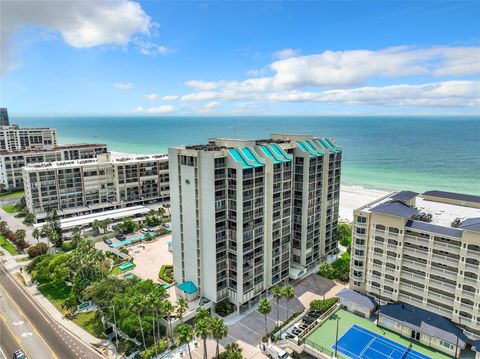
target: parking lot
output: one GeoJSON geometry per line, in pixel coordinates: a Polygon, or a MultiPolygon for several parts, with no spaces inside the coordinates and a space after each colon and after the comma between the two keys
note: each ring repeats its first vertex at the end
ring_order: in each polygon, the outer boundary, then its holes
{"type": "MultiPolygon", "coordinates": [[[[289,314],[290,316],[295,312],[307,308],[311,300],[320,299],[333,297],[338,291],[344,287],[333,282],[316,274],[311,275],[298,281],[293,283],[296,296],[289,304],[289,314]]],[[[232,341],[238,341],[258,345],[265,334],[265,319],[255,308],[249,313],[234,323],[230,321],[226,323],[228,326],[228,338],[224,340],[223,345],[232,341]]],[[[274,328],[277,315],[277,305],[275,300],[271,300],[272,310],[267,317],[268,332],[274,328]]],[[[281,300],[279,304],[279,319],[283,322],[287,315],[287,301],[281,300]]]]}

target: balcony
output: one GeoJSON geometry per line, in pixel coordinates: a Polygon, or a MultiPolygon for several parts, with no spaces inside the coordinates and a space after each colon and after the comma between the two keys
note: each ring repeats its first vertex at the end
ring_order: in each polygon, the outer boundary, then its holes
{"type": "Polygon", "coordinates": [[[464,303],[460,303],[460,307],[461,309],[470,313],[473,313],[474,309],[474,306],[469,304],[464,303]]]}
{"type": "Polygon", "coordinates": [[[402,271],[401,276],[402,279],[413,280],[418,280],[424,282],[426,278],[424,276],[406,271],[402,271]]]}
{"type": "Polygon", "coordinates": [[[417,244],[425,246],[429,246],[430,242],[430,240],[428,239],[407,234],[406,233],[405,238],[408,242],[417,244]]]}
{"type": "Polygon", "coordinates": [[[430,277],[429,284],[429,285],[446,291],[455,291],[456,287],[456,286],[449,283],[431,278],[430,277]]]}
{"type": "Polygon", "coordinates": [[[366,234],[356,233],[354,233],[354,237],[360,239],[366,239],[366,234]]]}
{"type": "Polygon", "coordinates": [[[367,228],[367,223],[363,223],[355,222],[355,227],[360,228],[367,228]]]}
{"type": "Polygon", "coordinates": [[[424,250],[409,248],[410,247],[405,247],[404,250],[405,253],[415,256],[418,256],[423,258],[427,258],[428,254],[428,252],[424,250]]]}
{"type": "Polygon", "coordinates": [[[454,298],[440,294],[435,292],[429,291],[427,297],[434,299],[443,303],[447,305],[453,306],[454,302],[454,298]]]}
{"type": "Polygon", "coordinates": [[[400,283],[400,289],[402,289],[408,292],[413,292],[422,295],[424,294],[424,289],[420,287],[416,286],[406,283],[400,283]]]}
{"type": "Polygon", "coordinates": [[[389,232],[387,232],[388,236],[388,237],[393,238],[397,238],[399,237],[399,233],[389,232]]]}
{"type": "Polygon", "coordinates": [[[456,281],[458,273],[452,271],[431,266],[431,272],[435,274],[440,276],[444,276],[445,278],[450,279],[456,281]]]}
{"type": "Polygon", "coordinates": [[[480,252],[477,251],[467,250],[467,257],[475,258],[476,259],[480,259],[480,252]]]}
{"type": "Polygon", "coordinates": [[[478,285],[479,281],[480,280],[469,277],[464,276],[464,283],[470,284],[474,286],[478,285]]]}
{"type": "Polygon", "coordinates": [[[400,293],[399,297],[399,301],[402,301],[406,303],[413,303],[414,305],[423,306],[423,301],[411,296],[401,293],[400,293]]]}
{"type": "Polygon", "coordinates": [[[443,243],[438,241],[434,241],[433,244],[433,248],[436,249],[449,252],[449,253],[456,254],[460,254],[460,246],[452,245],[453,244],[443,243]]]}
{"type": "Polygon", "coordinates": [[[478,265],[471,264],[469,263],[465,263],[465,269],[467,269],[471,270],[475,272],[478,271],[480,271],[480,266],[478,265]]]}
{"type": "Polygon", "coordinates": [[[424,271],[426,270],[426,264],[421,262],[414,261],[409,259],[404,259],[402,264],[407,266],[410,267],[416,268],[420,269],[424,271]]]}
{"type": "Polygon", "coordinates": [[[442,255],[437,254],[433,254],[432,257],[433,261],[444,264],[452,264],[456,266],[458,265],[459,261],[459,259],[454,258],[442,255]]]}
{"type": "Polygon", "coordinates": [[[473,292],[468,291],[464,290],[462,292],[462,296],[468,298],[474,298],[472,299],[476,298],[476,294],[473,292]]]}

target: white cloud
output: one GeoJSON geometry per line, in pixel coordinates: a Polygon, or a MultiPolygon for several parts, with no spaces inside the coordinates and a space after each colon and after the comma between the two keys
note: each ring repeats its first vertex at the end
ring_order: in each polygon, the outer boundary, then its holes
{"type": "Polygon", "coordinates": [[[305,91],[295,90],[258,93],[252,93],[225,91],[194,93],[182,96],[182,100],[189,101],[241,101],[284,102],[338,103],[351,104],[405,106],[458,106],[463,107],[480,106],[480,81],[445,81],[418,85],[404,84],[376,87],[371,86],[348,89],[317,91],[305,91]]]}
{"type": "Polygon", "coordinates": [[[151,55],[167,55],[172,53],[176,51],[175,50],[156,44],[144,38],[142,38],[138,37],[138,38],[133,39],[133,43],[136,45],[140,52],[144,55],[150,56],[151,55]]]}
{"type": "Polygon", "coordinates": [[[221,103],[216,101],[211,101],[204,105],[200,108],[198,110],[199,113],[210,113],[214,112],[215,109],[221,105],[221,103]]]}
{"type": "Polygon", "coordinates": [[[179,97],[180,96],[172,95],[166,95],[168,96],[164,96],[160,99],[162,99],[162,101],[176,101],[179,97]]]}
{"type": "Polygon", "coordinates": [[[401,77],[415,75],[438,76],[471,75],[479,74],[478,60],[480,56],[480,47],[447,47],[417,48],[402,46],[375,51],[365,50],[339,51],[326,51],[320,54],[306,56],[294,57],[272,63],[271,68],[275,71],[274,84],[275,88],[292,88],[304,86],[341,87],[361,84],[373,77],[401,77]]]}
{"type": "Polygon", "coordinates": [[[134,86],[134,84],[132,83],[116,83],[113,85],[116,89],[123,90],[129,90],[133,88],[134,86]]]}
{"type": "Polygon", "coordinates": [[[141,113],[146,111],[145,110],[144,107],[140,106],[139,106],[135,108],[134,111],[135,112],[141,113]]]}
{"type": "Polygon", "coordinates": [[[171,113],[176,111],[176,107],[169,105],[163,105],[163,106],[147,108],[149,109],[145,111],[148,113],[157,113],[164,114],[171,113]]]}
{"type": "Polygon", "coordinates": [[[27,27],[31,27],[48,31],[54,34],[59,33],[67,45],[77,48],[88,48],[103,45],[127,46],[132,40],[141,53],[148,55],[172,53],[171,49],[155,44],[147,39],[154,33],[156,25],[146,13],[138,2],[127,0],[94,1],[90,0],[73,0],[63,1],[45,0],[43,1],[2,1],[1,41],[2,65],[2,74],[18,66],[19,62],[15,55],[15,49],[16,45],[13,41],[13,35],[27,27]]]}
{"type": "Polygon", "coordinates": [[[152,94],[145,95],[145,98],[152,101],[157,99],[158,98],[158,94],[154,93],[150,93],[152,94]]]}
{"type": "Polygon", "coordinates": [[[185,85],[196,90],[205,91],[212,90],[219,86],[221,84],[218,82],[207,82],[199,80],[191,80],[186,82],[185,81],[185,85]]]}
{"type": "Polygon", "coordinates": [[[290,48],[288,48],[286,49],[280,50],[274,53],[273,56],[278,59],[284,59],[296,56],[297,54],[298,56],[298,51],[290,48]]]}

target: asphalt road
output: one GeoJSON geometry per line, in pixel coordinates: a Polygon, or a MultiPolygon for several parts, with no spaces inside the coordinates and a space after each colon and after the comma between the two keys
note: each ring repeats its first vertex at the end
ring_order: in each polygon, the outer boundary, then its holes
{"type": "MultiPolygon", "coordinates": [[[[56,322],[35,300],[31,298],[28,292],[24,288],[23,289],[6,269],[3,263],[0,263],[0,283],[4,291],[15,304],[21,314],[25,319],[33,328],[34,333],[38,335],[44,341],[50,352],[52,357],[58,359],[72,359],[76,358],[89,359],[95,359],[104,358],[104,356],[98,352],[89,345],[68,332],[64,327],[56,322]]],[[[45,355],[39,356],[33,355],[34,359],[38,358],[43,359],[45,355]]],[[[12,354],[4,353],[10,356],[12,354]]]]}
{"type": "Polygon", "coordinates": [[[3,359],[11,358],[13,352],[22,348],[10,328],[4,319],[0,317],[0,358],[3,359]]]}

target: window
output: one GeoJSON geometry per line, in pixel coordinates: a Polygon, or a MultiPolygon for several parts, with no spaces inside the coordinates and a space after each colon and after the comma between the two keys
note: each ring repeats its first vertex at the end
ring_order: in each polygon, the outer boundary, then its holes
{"type": "Polygon", "coordinates": [[[440,345],[451,350],[453,350],[454,346],[453,344],[446,342],[442,340],[440,340],[440,345]]]}

